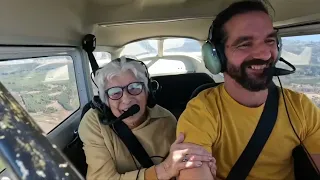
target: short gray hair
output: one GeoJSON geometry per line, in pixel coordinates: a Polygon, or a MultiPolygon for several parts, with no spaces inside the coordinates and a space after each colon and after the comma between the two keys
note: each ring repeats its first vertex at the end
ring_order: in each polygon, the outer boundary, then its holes
{"type": "MultiPolygon", "coordinates": [[[[138,81],[139,81],[143,82],[145,87],[146,93],[150,92],[149,91],[148,86],[148,79],[146,75],[146,68],[138,61],[127,60],[127,58],[125,57],[121,57],[119,62],[114,60],[105,65],[98,70],[96,71],[95,82],[97,84],[99,93],[99,98],[100,96],[101,101],[108,105],[107,97],[105,93],[105,88],[107,84],[107,80],[108,81],[115,76],[119,75],[124,72],[128,70],[129,70],[134,74],[138,81]]],[[[130,59],[132,59],[131,56],[130,59]]]]}

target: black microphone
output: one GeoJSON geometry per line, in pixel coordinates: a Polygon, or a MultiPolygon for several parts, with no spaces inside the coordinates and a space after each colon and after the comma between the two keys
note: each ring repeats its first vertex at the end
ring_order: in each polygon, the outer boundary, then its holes
{"type": "Polygon", "coordinates": [[[131,116],[132,116],[140,111],[140,109],[139,105],[135,104],[133,105],[126,111],[117,118],[108,122],[106,122],[106,125],[114,124],[115,123],[122,120],[127,118],[131,116]]]}
{"type": "Polygon", "coordinates": [[[293,74],[296,70],[295,66],[290,63],[282,58],[283,57],[279,57],[281,58],[278,60],[283,62],[291,68],[293,70],[290,70],[279,68],[274,67],[273,74],[273,76],[279,76],[293,74]]]}
{"type": "Polygon", "coordinates": [[[122,120],[129,117],[134,115],[134,114],[138,113],[140,109],[139,105],[135,104],[133,105],[126,111],[117,118],[116,121],[122,120]]]}

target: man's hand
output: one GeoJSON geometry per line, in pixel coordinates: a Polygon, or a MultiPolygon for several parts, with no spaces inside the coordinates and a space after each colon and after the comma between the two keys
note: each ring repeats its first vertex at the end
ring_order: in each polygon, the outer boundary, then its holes
{"type": "Polygon", "coordinates": [[[158,165],[155,166],[156,171],[158,179],[160,180],[165,179],[170,179],[179,175],[180,171],[180,170],[194,168],[199,167],[205,162],[211,163],[211,167],[210,168],[213,175],[214,177],[216,173],[216,169],[215,160],[212,156],[211,153],[207,152],[203,147],[190,143],[182,143],[184,140],[184,136],[181,132],[179,136],[176,140],[171,146],[169,155],[163,162],[158,165]]]}

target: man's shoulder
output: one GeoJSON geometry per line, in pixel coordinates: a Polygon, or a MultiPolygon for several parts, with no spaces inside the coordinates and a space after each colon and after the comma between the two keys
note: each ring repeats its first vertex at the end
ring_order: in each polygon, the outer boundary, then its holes
{"type": "Polygon", "coordinates": [[[288,88],[282,88],[283,90],[283,92],[285,96],[285,98],[288,98],[291,103],[291,104],[300,105],[307,102],[311,102],[310,98],[307,97],[307,95],[301,92],[296,91],[288,88]]]}
{"type": "Polygon", "coordinates": [[[197,97],[202,98],[206,98],[208,96],[219,96],[221,92],[221,88],[223,88],[223,83],[220,84],[216,86],[205,89],[199,93],[197,97]]]}
{"type": "Polygon", "coordinates": [[[223,87],[223,84],[220,84],[220,85],[213,87],[202,90],[199,94],[190,100],[188,104],[193,105],[195,104],[200,105],[200,104],[206,106],[207,108],[207,106],[211,107],[212,105],[216,105],[217,100],[221,97],[221,91],[223,87]]]}
{"type": "Polygon", "coordinates": [[[186,108],[179,118],[179,121],[184,121],[188,119],[197,119],[201,118],[202,120],[203,121],[198,121],[196,122],[200,123],[206,120],[205,119],[209,120],[210,118],[212,121],[212,117],[218,115],[218,111],[219,107],[218,107],[220,103],[216,103],[218,102],[220,98],[222,85],[218,85],[218,86],[206,89],[202,91],[195,97],[190,100],[187,105],[186,108]]]}
{"type": "Polygon", "coordinates": [[[281,107],[288,108],[289,111],[291,112],[295,112],[299,118],[300,119],[302,120],[303,119],[310,114],[311,114],[315,111],[319,111],[319,109],[313,101],[307,95],[307,94],[300,92],[287,88],[283,88],[284,100],[282,95],[281,94],[279,106],[281,107]],[[282,106],[285,102],[286,106],[282,106]]]}

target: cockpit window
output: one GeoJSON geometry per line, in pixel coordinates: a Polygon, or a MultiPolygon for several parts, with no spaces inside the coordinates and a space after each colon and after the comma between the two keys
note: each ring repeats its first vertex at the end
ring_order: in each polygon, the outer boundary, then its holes
{"type": "Polygon", "coordinates": [[[199,42],[193,39],[183,38],[169,38],[171,39],[166,39],[164,40],[163,49],[163,55],[180,55],[195,56],[199,58],[202,58],[201,51],[201,46],[199,42]]]}
{"type": "Polygon", "coordinates": [[[136,56],[134,57],[141,59],[139,58],[153,57],[157,56],[158,52],[158,40],[154,40],[150,39],[152,40],[144,40],[135,42],[125,45],[120,55],[123,56],[136,56]]]}
{"type": "MultiPolygon", "coordinates": [[[[282,38],[283,46],[282,52],[281,56],[286,60],[293,64],[296,68],[296,73],[289,75],[280,77],[282,84],[286,87],[305,94],[320,108],[320,34],[316,35],[312,35],[298,36],[286,37],[282,38]]],[[[285,68],[281,62],[276,65],[285,68]]],[[[273,80],[277,83],[278,80],[273,80]]]]}
{"type": "Polygon", "coordinates": [[[143,61],[148,67],[149,72],[151,76],[189,73],[196,72],[197,68],[202,61],[201,48],[201,44],[196,40],[188,38],[169,38],[164,37],[156,39],[151,39],[143,40],[131,43],[126,45],[122,51],[120,57],[124,55],[129,57],[133,56],[138,59],[143,61]]]}

